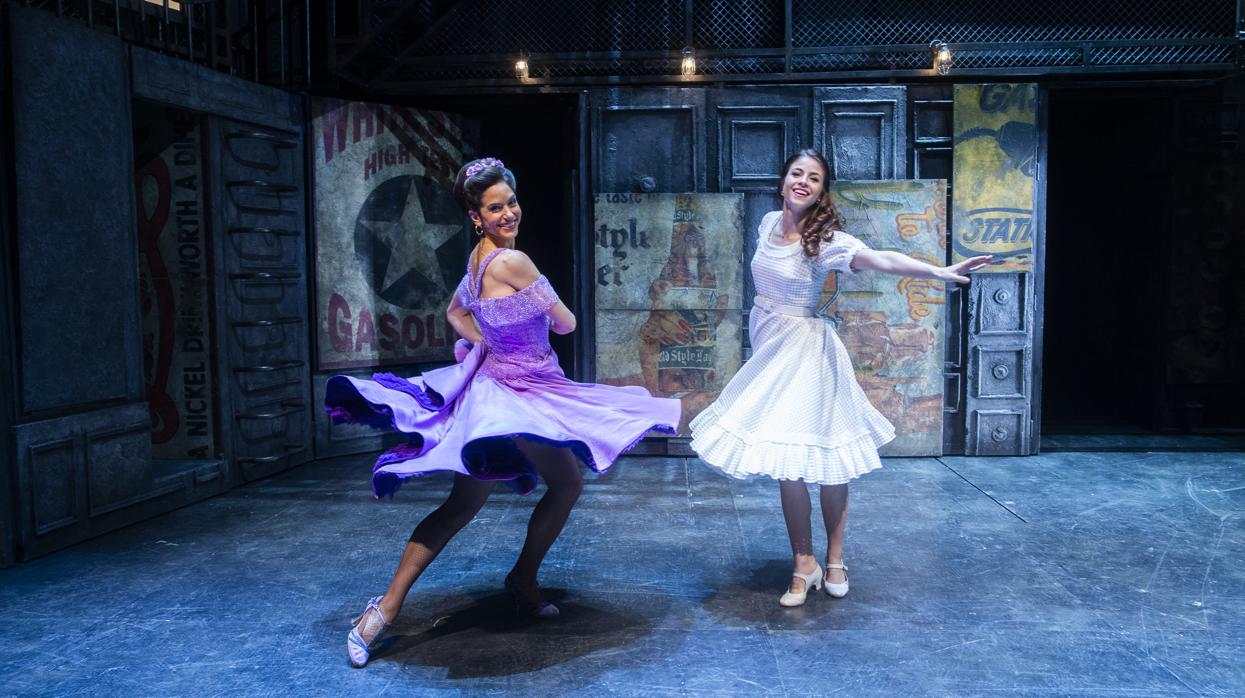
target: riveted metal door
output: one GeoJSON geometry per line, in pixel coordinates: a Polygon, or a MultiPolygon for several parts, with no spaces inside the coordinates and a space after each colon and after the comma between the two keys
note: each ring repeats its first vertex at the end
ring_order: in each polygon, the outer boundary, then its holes
{"type": "Polygon", "coordinates": [[[955,260],[982,254],[994,255],[990,266],[975,274],[967,293],[964,368],[964,453],[968,455],[1025,455],[1037,452],[1040,397],[1036,387],[1040,373],[1042,280],[1044,267],[1045,162],[1046,98],[1032,83],[1001,83],[955,86],[955,173],[957,189],[952,198],[955,220],[952,243],[955,260]]]}
{"type": "Polygon", "coordinates": [[[1030,404],[1033,397],[1035,300],[1034,275],[1030,273],[991,273],[975,275],[968,297],[966,431],[965,454],[970,455],[1023,455],[1031,452],[1035,439],[1030,404]]]}
{"type": "Polygon", "coordinates": [[[872,180],[899,179],[907,177],[908,131],[908,105],[907,88],[903,86],[816,87],[813,97],[813,144],[827,159],[831,167],[831,178],[838,180],[872,180]]]}
{"type": "Polygon", "coordinates": [[[705,191],[706,182],[704,121],[705,115],[705,90],[698,88],[618,89],[599,90],[592,94],[594,146],[594,190],[598,192],[630,192],[641,193],[705,191]]]}

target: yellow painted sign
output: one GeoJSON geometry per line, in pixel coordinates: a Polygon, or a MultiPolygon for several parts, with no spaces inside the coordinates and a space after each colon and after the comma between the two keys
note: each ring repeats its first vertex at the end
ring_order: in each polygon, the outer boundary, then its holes
{"type": "Polygon", "coordinates": [[[977,255],[994,255],[993,263],[981,271],[996,272],[1029,271],[1033,264],[1035,183],[1034,177],[1037,165],[1037,86],[1031,83],[997,84],[956,85],[954,98],[953,213],[952,247],[955,262],[977,255]]]}

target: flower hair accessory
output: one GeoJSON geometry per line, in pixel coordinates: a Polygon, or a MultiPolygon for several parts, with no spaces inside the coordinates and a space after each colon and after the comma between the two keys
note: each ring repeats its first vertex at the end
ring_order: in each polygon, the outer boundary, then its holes
{"type": "Polygon", "coordinates": [[[478,160],[469,166],[464,175],[469,178],[477,174],[488,167],[495,167],[504,168],[504,163],[497,158],[487,157],[478,160]]]}

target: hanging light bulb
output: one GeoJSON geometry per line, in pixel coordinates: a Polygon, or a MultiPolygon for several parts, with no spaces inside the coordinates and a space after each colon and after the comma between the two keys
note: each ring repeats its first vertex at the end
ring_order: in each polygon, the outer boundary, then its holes
{"type": "Polygon", "coordinates": [[[529,78],[529,57],[526,51],[520,51],[519,56],[514,65],[515,74],[517,79],[524,81],[529,78]]]}
{"type": "Polygon", "coordinates": [[[691,47],[684,47],[682,51],[681,72],[682,76],[691,76],[696,74],[696,61],[694,51],[691,47]]]}
{"type": "Polygon", "coordinates": [[[951,52],[947,44],[937,39],[931,42],[930,46],[933,56],[933,68],[941,75],[948,75],[952,64],[952,59],[951,52]]]}

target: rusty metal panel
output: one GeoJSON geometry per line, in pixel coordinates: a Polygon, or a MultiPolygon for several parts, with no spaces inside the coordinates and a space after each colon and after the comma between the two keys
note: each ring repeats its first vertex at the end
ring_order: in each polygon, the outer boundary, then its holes
{"type": "Polygon", "coordinates": [[[638,194],[599,194],[595,196],[596,288],[595,314],[597,382],[618,385],[642,385],[655,395],[680,399],[684,407],[680,433],[686,433],[686,424],[715,398],[740,365],[743,274],[743,194],[638,194]]]}
{"type": "Polygon", "coordinates": [[[117,422],[83,430],[81,447],[86,475],[86,487],[89,515],[93,518],[123,509],[166,493],[154,485],[154,474],[149,414],[139,403],[117,413],[117,422]]]}
{"type": "Polygon", "coordinates": [[[617,88],[593,92],[594,170],[594,187],[597,192],[634,192],[647,193],[704,191],[706,176],[704,164],[705,140],[703,133],[705,90],[690,88],[649,89],[645,90],[617,88]]]}
{"type": "Polygon", "coordinates": [[[5,4],[10,13],[12,125],[14,215],[15,311],[20,419],[30,419],[105,402],[138,402],[143,398],[138,305],[130,94],[125,45],[114,37],[65,22],[49,13],[5,4]]]}
{"type": "MultiPolygon", "coordinates": [[[[12,427],[15,411],[11,399],[0,404],[0,492],[11,493],[0,497],[0,569],[10,566],[15,562],[17,539],[17,521],[14,509],[16,492],[14,451],[12,427]]],[[[16,378],[14,374],[15,346],[11,316],[13,307],[11,270],[13,268],[10,257],[12,244],[0,245],[0,395],[15,395],[16,378]]],[[[9,163],[13,162],[11,138],[1,138],[0,145],[0,165],[0,239],[8,241],[14,239],[11,228],[13,204],[11,197],[15,173],[9,163]]],[[[13,109],[9,90],[0,90],[0,133],[11,134],[13,109]]],[[[0,12],[0,55],[11,63],[10,20],[6,13],[0,12]]],[[[10,79],[7,68],[0,66],[0,84],[8,84],[10,79]]]]}
{"type": "Polygon", "coordinates": [[[908,110],[906,88],[902,86],[869,86],[865,87],[824,87],[815,89],[813,115],[813,145],[829,160],[834,180],[873,180],[903,178],[907,172],[907,152],[908,110]]]}
{"type": "Polygon", "coordinates": [[[807,99],[792,94],[774,95],[762,92],[721,91],[714,93],[713,118],[716,135],[711,156],[717,163],[717,183],[720,191],[750,191],[775,192],[779,189],[781,165],[787,155],[801,148],[806,141],[807,99]]]}
{"type": "Polygon", "coordinates": [[[968,337],[965,454],[970,455],[1022,455],[1030,453],[1034,438],[1031,411],[1033,396],[1034,349],[1033,334],[1035,294],[1032,283],[1033,275],[1028,273],[998,273],[975,276],[969,291],[969,333],[968,337]]]}
{"type": "Polygon", "coordinates": [[[243,79],[236,73],[229,75],[178,57],[130,44],[130,62],[134,96],[204,114],[211,114],[279,129],[286,128],[302,119],[300,100],[292,93],[243,79]]]}
{"type": "Polygon", "coordinates": [[[153,480],[148,410],[142,402],[18,425],[13,430],[17,449],[16,495],[21,558],[28,559],[66,546],[142,517],[141,504],[170,494],[182,486],[162,487],[153,480]]]}
{"type": "Polygon", "coordinates": [[[352,102],[314,99],[311,127],[314,197],[316,316],[316,357],[319,370],[452,360],[453,334],[443,312],[464,271],[466,259],[465,218],[451,195],[453,179],[465,155],[461,126],[446,113],[352,102]]]}
{"type": "Polygon", "coordinates": [[[1020,455],[1024,454],[1024,443],[1028,437],[1028,410],[1024,408],[1015,409],[992,409],[974,410],[971,414],[971,421],[968,430],[973,441],[967,452],[970,455],[987,456],[1020,455]]]}
{"type": "Polygon", "coordinates": [[[1035,178],[1038,163],[1037,86],[1031,83],[1008,84],[956,85],[954,101],[954,133],[953,250],[955,262],[977,255],[989,254],[996,258],[983,272],[1020,272],[1033,270],[1035,178]]]}
{"type": "Polygon", "coordinates": [[[63,436],[34,440],[23,443],[19,431],[19,442],[24,447],[19,456],[19,463],[27,467],[19,469],[19,480],[23,480],[29,499],[21,518],[24,524],[24,544],[29,545],[35,538],[70,526],[85,525],[85,518],[78,505],[83,478],[74,436],[63,436]]]}
{"type": "MultiPolygon", "coordinates": [[[[897,438],[880,451],[887,456],[914,456],[941,455],[943,425],[945,289],[941,282],[873,273],[831,276],[823,293],[824,301],[835,300],[828,310],[851,357],[858,381],[872,404],[896,426],[897,438]]],[[[941,264],[946,238],[946,183],[941,180],[904,180],[896,181],[837,181],[829,184],[845,220],[845,229],[874,249],[895,251],[935,264],[941,264]]]]}

